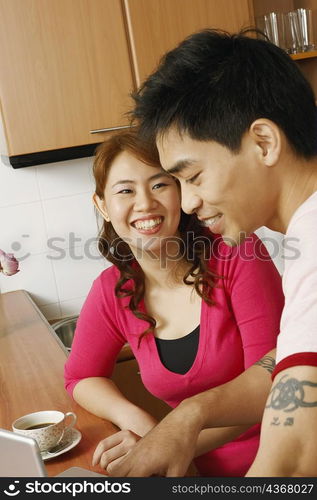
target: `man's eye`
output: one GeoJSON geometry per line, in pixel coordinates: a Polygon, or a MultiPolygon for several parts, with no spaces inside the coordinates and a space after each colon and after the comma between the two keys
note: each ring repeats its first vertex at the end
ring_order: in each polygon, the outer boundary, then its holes
{"type": "Polygon", "coordinates": [[[198,178],[200,174],[199,172],[198,174],[197,174],[192,177],[188,179],[186,179],[186,183],[190,183],[191,184],[195,182],[198,178]]]}

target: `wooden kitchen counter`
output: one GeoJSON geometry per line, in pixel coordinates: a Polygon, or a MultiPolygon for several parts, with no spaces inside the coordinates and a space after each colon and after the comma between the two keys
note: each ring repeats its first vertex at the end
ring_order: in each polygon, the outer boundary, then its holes
{"type": "Polygon", "coordinates": [[[82,434],[81,442],[71,450],[53,459],[46,461],[45,465],[49,476],[54,476],[72,466],[84,467],[99,472],[103,472],[100,468],[91,466],[91,461],[94,450],[99,441],[117,431],[113,424],[95,416],[86,411],[71,399],[64,388],[63,377],[63,369],[67,354],[56,334],[30,297],[27,292],[20,290],[0,295],[0,428],[11,430],[11,424],[15,419],[25,414],[42,410],[58,410],[63,412],[74,411],[78,417],[76,427],[82,434]]]}

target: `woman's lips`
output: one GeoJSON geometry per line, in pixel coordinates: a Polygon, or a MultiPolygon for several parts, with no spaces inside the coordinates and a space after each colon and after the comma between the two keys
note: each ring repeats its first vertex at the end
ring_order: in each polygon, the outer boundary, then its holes
{"type": "Polygon", "coordinates": [[[154,234],[158,232],[161,228],[164,219],[161,215],[157,217],[150,218],[144,219],[140,219],[133,222],[132,225],[136,230],[142,234],[154,234]]]}

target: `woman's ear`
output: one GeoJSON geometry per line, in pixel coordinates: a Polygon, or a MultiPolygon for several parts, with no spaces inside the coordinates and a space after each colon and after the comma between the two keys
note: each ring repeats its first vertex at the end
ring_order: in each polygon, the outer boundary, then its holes
{"type": "Polygon", "coordinates": [[[278,161],[280,156],[281,150],[281,145],[282,141],[281,132],[279,128],[275,123],[270,120],[266,119],[256,119],[251,125],[249,131],[251,137],[255,142],[258,148],[260,159],[265,165],[270,166],[274,166],[278,161]]]}
{"type": "Polygon", "coordinates": [[[99,198],[99,196],[95,193],[94,193],[92,198],[95,206],[98,211],[105,220],[106,222],[110,222],[110,219],[106,210],[105,203],[105,201],[104,200],[99,198]]]}

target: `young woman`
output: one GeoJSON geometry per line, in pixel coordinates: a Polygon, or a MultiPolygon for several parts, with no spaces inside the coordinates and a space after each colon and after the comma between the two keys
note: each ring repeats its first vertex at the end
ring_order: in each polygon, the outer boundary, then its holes
{"type": "MultiPolygon", "coordinates": [[[[94,461],[110,471],[113,463],[121,458],[141,436],[145,435],[157,422],[152,416],[126,399],[110,379],[120,349],[128,341],[138,362],[143,384],[153,394],[175,408],[183,399],[233,379],[275,346],[283,300],[280,277],[264,246],[254,235],[238,247],[230,248],[200,225],[195,217],[181,212],[179,185],[144,148],[134,132],[124,132],[111,137],[98,148],[94,164],[96,187],[94,202],[103,219],[99,242],[99,250],[113,265],[102,272],[94,282],[80,314],[70,355],[65,366],[65,386],[77,402],[89,411],[116,424],[122,431],[102,441],[95,450],[94,461]]],[[[201,476],[244,476],[254,458],[259,444],[259,425],[249,429],[238,427],[210,429],[201,432],[197,443],[195,463],[201,476]]]]}

